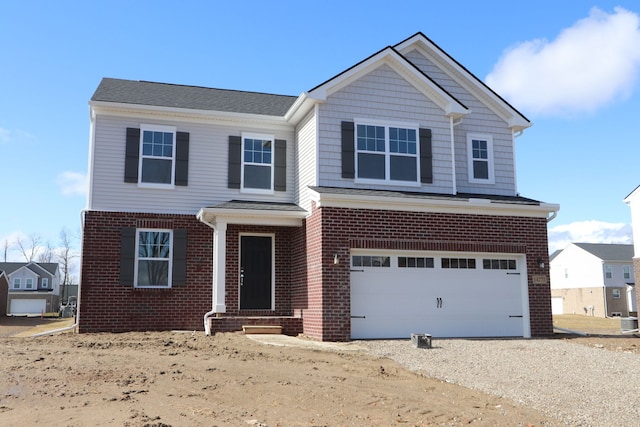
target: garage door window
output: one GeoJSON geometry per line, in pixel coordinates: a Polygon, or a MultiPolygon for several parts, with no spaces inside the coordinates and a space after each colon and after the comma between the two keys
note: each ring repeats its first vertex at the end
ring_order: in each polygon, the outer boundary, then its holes
{"type": "Polygon", "coordinates": [[[476,259],[458,258],[442,258],[441,263],[441,268],[460,269],[476,269],[476,259]]]}
{"type": "Polygon", "coordinates": [[[390,267],[390,256],[352,256],[352,265],[355,267],[390,267]]]}
{"type": "Polygon", "coordinates": [[[428,257],[398,257],[398,268],[434,268],[434,258],[428,257]]]}
{"type": "Polygon", "coordinates": [[[517,268],[516,259],[483,259],[483,269],[488,270],[516,270],[517,268]]]}

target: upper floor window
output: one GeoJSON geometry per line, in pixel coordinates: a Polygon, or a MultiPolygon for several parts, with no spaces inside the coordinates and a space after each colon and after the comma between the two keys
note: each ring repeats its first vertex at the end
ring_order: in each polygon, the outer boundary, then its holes
{"type": "Polygon", "coordinates": [[[611,279],[613,275],[612,270],[612,266],[610,265],[606,265],[605,268],[605,278],[610,279],[611,279]]]}
{"type": "Polygon", "coordinates": [[[493,144],[492,137],[488,135],[469,134],[467,137],[468,163],[468,167],[469,181],[473,183],[494,183],[493,156],[493,144]]]}
{"type": "Polygon", "coordinates": [[[242,188],[246,189],[271,192],[273,189],[273,179],[274,175],[273,170],[274,159],[273,146],[274,140],[273,136],[267,135],[261,135],[243,134],[242,169],[242,188]]]}
{"type": "Polygon", "coordinates": [[[136,240],[135,287],[147,287],[164,288],[171,287],[172,251],[172,230],[159,230],[137,229],[136,240]]]}
{"type": "Polygon", "coordinates": [[[12,288],[15,289],[20,289],[21,287],[21,278],[14,278],[13,280],[13,284],[12,288]]]}
{"type": "Polygon", "coordinates": [[[360,180],[371,180],[406,183],[419,183],[419,156],[418,125],[409,125],[395,126],[358,123],[355,127],[356,151],[356,178],[360,180]]]}
{"type": "Polygon", "coordinates": [[[43,278],[42,281],[42,288],[48,288],[48,278],[43,278]]]}
{"type": "Polygon", "coordinates": [[[25,283],[25,289],[33,289],[33,282],[34,284],[33,278],[26,278],[25,283]]]}
{"type": "Polygon", "coordinates": [[[629,266],[623,266],[623,275],[624,279],[630,279],[631,277],[631,267],[629,266]]]}
{"type": "Polygon", "coordinates": [[[175,128],[171,127],[157,126],[143,126],[141,127],[140,162],[139,168],[140,172],[140,183],[167,185],[173,185],[173,181],[175,164],[175,128]]]}

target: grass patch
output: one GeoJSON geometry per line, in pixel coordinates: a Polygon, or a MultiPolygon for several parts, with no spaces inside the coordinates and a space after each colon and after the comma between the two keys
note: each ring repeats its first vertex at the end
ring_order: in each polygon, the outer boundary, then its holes
{"type": "Polygon", "coordinates": [[[575,331],[593,334],[621,334],[621,323],[620,318],[605,318],[592,316],[569,314],[565,314],[561,315],[553,315],[553,324],[555,326],[575,331]]]}

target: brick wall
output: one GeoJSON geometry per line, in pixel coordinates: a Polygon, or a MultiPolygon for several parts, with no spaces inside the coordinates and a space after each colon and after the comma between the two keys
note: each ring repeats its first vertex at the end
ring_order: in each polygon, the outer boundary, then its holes
{"type": "Polygon", "coordinates": [[[79,323],[79,332],[166,330],[174,329],[193,330],[203,330],[203,315],[212,307],[212,229],[196,220],[195,215],[169,215],[88,211],[85,216],[83,235],[83,247],[79,323]],[[137,289],[119,284],[121,231],[122,227],[152,227],[187,230],[188,241],[187,254],[187,284],[171,289],[137,289]]]}
{"type": "Polygon", "coordinates": [[[536,218],[459,214],[430,213],[334,208],[323,207],[318,209],[314,207],[306,225],[308,231],[306,246],[308,288],[307,303],[308,308],[304,313],[304,328],[305,334],[321,340],[343,341],[350,339],[350,284],[349,251],[354,248],[480,252],[514,253],[526,255],[528,264],[531,329],[532,336],[543,336],[553,334],[548,269],[541,270],[536,260],[542,260],[548,266],[547,224],[545,218],[536,218]],[[532,275],[545,277],[544,284],[533,284],[532,275]],[[333,255],[337,253],[341,261],[337,266],[333,262],[333,255]]]}

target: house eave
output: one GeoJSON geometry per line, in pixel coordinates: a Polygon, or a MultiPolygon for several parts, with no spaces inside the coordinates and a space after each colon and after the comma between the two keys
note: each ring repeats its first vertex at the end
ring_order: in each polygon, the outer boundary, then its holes
{"type": "Polygon", "coordinates": [[[321,193],[311,189],[311,199],[315,202],[317,207],[334,207],[354,209],[371,209],[401,211],[439,213],[510,216],[519,216],[543,218],[548,218],[549,214],[553,214],[559,211],[559,204],[541,203],[536,204],[504,202],[479,198],[459,199],[455,200],[435,197],[431,198],[409,199],[401,197],[367,195],[335,194],[321,193]]]}
{"type": "Polygon", "coordinates": [[[92,117],[98,114],[102,115],[121,116],[125,115],[138,116],[169,116],[174,120],[191,121],[195,120],[200,121],[207,121],[218,120],[228,122],[242,122],[259,123],[277,125],[287,125],[286,119],[282,116],[274,116],[258,114],[231,112],[212,110],[191,109],[170,107],[98,101],[90,101],[89,104],[92,117]]]}
{"type": "Polygon", "coordinates": [[[235,209],[208,207],[205,207],[200,209],[196,216],[198,220],[213,226],[219,223],[234,224],[273,226],[298,227],[302,226],[302,222],[307,215],[307,211],[293,212],[289,212],[260,209],[235,209]]]}

